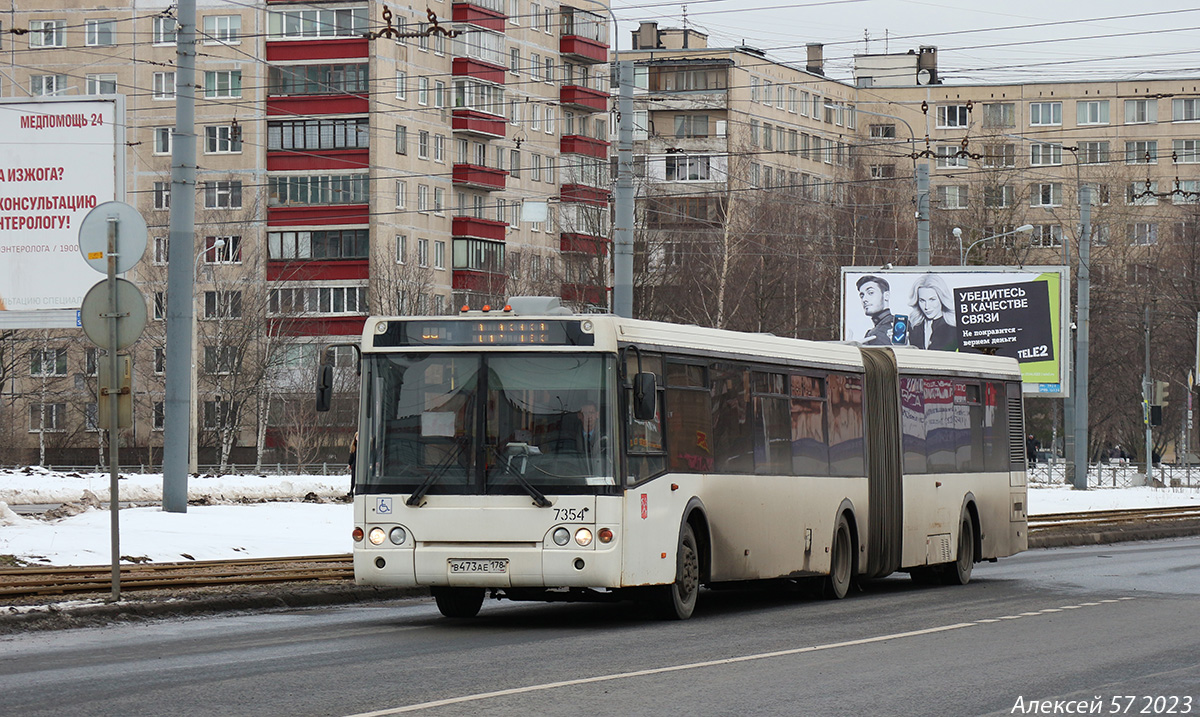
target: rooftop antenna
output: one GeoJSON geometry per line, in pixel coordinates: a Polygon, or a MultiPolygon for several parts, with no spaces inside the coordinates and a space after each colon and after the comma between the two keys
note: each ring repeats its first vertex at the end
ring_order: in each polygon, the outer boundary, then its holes
{"type": "Polygon", "coordinates": [[[883,54],[888,54],[889,50],[889,30],[885,28],[885,53],[883,54]]]}
{"type": "Polygon", "coordinates": [[[869,44],[870,40],[869,29],[865,28],[864,31],[864,54],[870,55],[870,49],[869,44]]]}

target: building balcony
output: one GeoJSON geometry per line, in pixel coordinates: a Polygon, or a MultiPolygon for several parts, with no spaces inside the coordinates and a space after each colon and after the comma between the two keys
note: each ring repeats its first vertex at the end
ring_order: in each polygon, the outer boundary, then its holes
{"type": "Polygon", "coordinates": [[[574,253],[598,256],[607,256],[611,242],[607,237],[596,236],[575,232],[562,232],[560,236],[560,250],[565,253],[574,253]]]}
{"type": "Polygon", "coordinates": [[[507,171],[471,164],[454,164],[453,169],[453,184],[457,186],[492,191],[504,190],[506,186],[507,171]]]}
{"type": "Polygon", "coordinates": [[[267,280],[272,282],[283,281],[340,281],[369,279],[369,259],[271,259],[267,265],[267,280]]]}
{"type": "Polygon", "coordinates": [[[606,287],[602,290],[601,288],[593,286],[581,284],[564,282],[561,287],[562,298],[566,301],[589,304],[595,306],[602,306],[606,303],[604,299],[610,288],[606,287]]]}
{"type": "Polygon", "coordinates": [[[336,225],[359,224],[366,225],[370,223],[369,204],[345,204],[341,205],[285,206],[267,207],[267,222],[270,227],[293,226],[336,225]]]}
{"type": "Polygon", "coordinates": [[[270,318],[268,324],[272,332],[279,335],[300,337],[309,336],[321,337],[336,336],[361,336],[367,316],[343,316],[321,317],[306,317],[270,318]]]}
{"type": "Polygon", "coordinates": [[[297,151],[283,150],[272,150],[267,152],[267,171],[291,171],[325,169],[327,170],[364,169],[370,166],[369,149],[310,150],[297,151]]]}
{"type": "Polygon", "coordinates": [[[564,154],[578,154],[600,159],[608,159],[610,142],[594,139],[580,135],[564,135],[560,142],[560,152],[564,154]]]}
{"type": "Polygon", "coordinates": [[[456,134],[461,134],[486,139],[501,139],[505,137],[507,123],[505,118],[471,109],[455,109],[452,113],[452,131],[456,134]]]}
{"type": "Polygon", "coordinates": [[[367,38],[330,38],[332,39],[271,41],[266,42],[266,58],[268,62],[286,61],[346,59],[369,58],[369,47],[367,38]]]}
{"type": "Polygon", "coordinates": [[[505,241],[508,226],[506,222],[484,219],[468,216],[454,216],[452,220],[452,234],[454,238],[477,238],[500,242],[505,241]]]}
{"type": "Polygon", "coordinates": [[[342,94],[333,95],[292,95],[267,97],[267,115],[272,116],[284,116],[291,117],[311,115],[364,114],[370,112],[368,95],[342,94]]]}
{"type": "Polygon", "coordinates": [[[580,184],[562,184],[560,191],[561,202],[579,202],[599,206],[608,206],[610,199],[610,194],[607,190],[580,184]]]}
{"type": "Polygon", "coordinates": [[[467,291],[487,295],[504,296],[507,278],[505,273],[478,270],[462,269],[454,269],[452,273],[452,289],[456,291],[467,291]]]}
{"type": "Polygon", "coordinates": [[[465,2],[454,2],[452,12],[452,18],[454,22],[472,24],[499,32],[504,32],[507,16],[504,11],[503,0],[470,0],[465,2]]]}
{"type": "Polygon", "coordinates": [[[560,52],[564,57],[581,63],[596,64],[608,62],[609,49],[608,45],[577,35],[563,35],[560,39],[560,52]]]}
{"type": "Polygon", "coordinates": [[[563,107],[586,112],[604,112],[608,111],[609,97],[607,93],[576,85],[562,85],[560,93],[560,102],[563,107]]]}
{"type": "Polygon", "coordinates": [[[469,57],[454,57],[452,61],[452,73],[454,77],[469,77],[497,84],[504,84],[505,80],[506,70],[504,66],[469,57]]]}

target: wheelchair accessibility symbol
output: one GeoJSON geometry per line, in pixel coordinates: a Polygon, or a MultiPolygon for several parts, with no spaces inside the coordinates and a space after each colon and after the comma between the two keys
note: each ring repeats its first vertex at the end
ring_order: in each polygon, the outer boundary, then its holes
{"type": "Polygon", "coordinates": [[[375,512],[378,514],[392,514],[392,498],[379,498],[376,507],[375,512]]]}

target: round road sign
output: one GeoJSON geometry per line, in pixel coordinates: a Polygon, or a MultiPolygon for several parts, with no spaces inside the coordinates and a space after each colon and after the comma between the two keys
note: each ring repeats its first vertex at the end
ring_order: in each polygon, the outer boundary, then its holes
{"type": "MultiPolygon", "coordinates": [[[[120,350],[129,346],[139,338],[147,323],[147,310],[144,296],[134,284],[118,277],[115,282],[119,314],[124,314],[117,319],[117,345],[114,350],[120,350]]],[[[83,329],[88,338],[101,347],[109,348],[110,296],[111,296],[108,280],[102,280],[92,287],[84,297],[81,308],[81,320],[83,329]]]]}
{"type": "Polygon", "coordinates": [[[146,249],[148,230],[145,220],[134,207],[120,201],[109,201],[98,205],[85,216],[79,228],[79,245],[82,256],[91,267],[102,274],[106,274],[108,269],[107,263],[109,218],[116,219],[116,274],[125,273],[140,261],[146,249]]]}

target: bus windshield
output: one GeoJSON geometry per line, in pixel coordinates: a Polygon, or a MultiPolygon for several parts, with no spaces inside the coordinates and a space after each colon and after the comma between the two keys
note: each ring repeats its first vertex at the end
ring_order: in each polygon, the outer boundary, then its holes
{"type": "Polygon", "coordinates": [[[519,494],[533,489],[546,493],[585,493],[616,485],[612,435],[611,376],[615,361],[598,354],[546,354],[408,353],[377,355],[367,361],[370,401],[365,429],[369,436],[369,471],[359,492],[419,491],[425,494],[519,494]]]}

